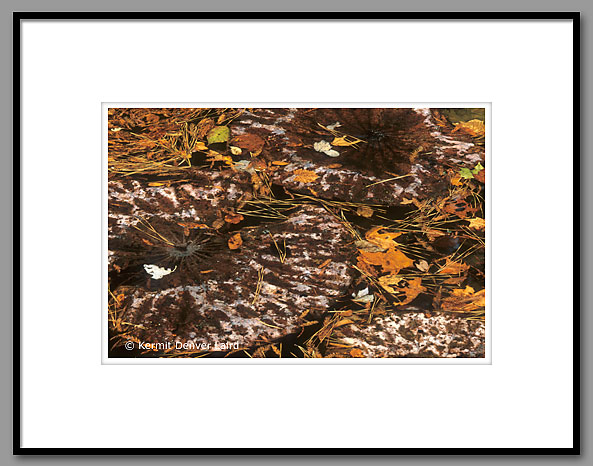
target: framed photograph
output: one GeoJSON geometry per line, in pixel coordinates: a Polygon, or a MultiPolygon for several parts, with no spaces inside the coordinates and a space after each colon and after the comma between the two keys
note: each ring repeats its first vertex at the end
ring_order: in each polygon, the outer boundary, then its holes
{"type": "Polygon", "coordinates": [[[15,296],[15,453],[106,454],[363,454],[579,454],[578,228],[579,152],[579,13],[513,14],[328,14],[14,13],[14,120],[15,194],[20,220],[15,296]],[[317,436],[297,436],[301,416],[320,420],[317,436]],[[110,429],[124,418],[131,427],[124,436],[113,436],[110,429]]]}

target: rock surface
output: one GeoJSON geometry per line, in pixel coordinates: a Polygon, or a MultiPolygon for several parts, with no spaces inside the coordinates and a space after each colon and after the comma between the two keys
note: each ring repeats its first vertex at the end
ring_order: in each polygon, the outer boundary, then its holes
{"type": "MultiPolygon", "coordinates": [[[[337,341],[345,345],[349,345],[359,350],[358,357],[371,358],[401,358],[405,357],[430,358],[485,358],[485,327],[483,322],[464,319],[446,315],[434,315],[428,316],[423,313],[390,313],[392,314],[377,317],[368,325],[363,326],[351,325],[339,330],[336,334],[337,341]]],[[[331,349],[327,357],[351,357],[350,350],[340,349],[331,349]]]]}
{"type": "MultiPolygon", "coordinates": [[[[124,295],[122,319],[130,324],[126,330],[137,340],[151,343],[172,342],[173,346],[185,344],[190,349],[209,347],[210,351],[227,343],[246,349],[296,332],[304,322],[300,316],[306,311],[323,313],[329,306],[332,299],[340,295],[350,284],[353,274],[349,264],[354,250],[347,246],[350,237],[348,231],[326,211],[317,207],[305,206],[284,222],[240,230],[243,243],[239,250],[223,248],[198,261],[190,267],[179,265],[178,269],[158,281],[144,274],[145,286],[130,290],[124,295]],[[283,263],[274,241],[286,256],[283,263]]],[[[137,265],[154,256],[151,252],[138,251],[136,259],[137,265]]],[[[140,233],[130,233],[128,241],[115,244],[137,244],[140,233]]]]}

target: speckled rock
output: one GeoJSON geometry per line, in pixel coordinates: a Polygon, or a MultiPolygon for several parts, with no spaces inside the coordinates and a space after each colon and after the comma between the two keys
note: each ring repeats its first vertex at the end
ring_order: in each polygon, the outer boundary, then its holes
{"type": "Polygon", "coordinates": [[[329,199],[395,205],[412,198],[423,199],[446,193],[448,184],[444,177],[445,170],[452,166],[473,167],[479,162],[484,162],[484,148],[461,134],[453,134],[435,123],[430,110],[426,108],[410,109],[252,109],[232,124],[233,135],[237,136],[245,133],[256,134],[267,141],[261,156],[269,161],[279,161],[289,163],[276,169],[272,176],[273,182],[293,191],[329,199]],[[315,143],[322,141],[332,142],[334,136],[329,129],[340,123],[335,129],[366,141],[350,146],[334,146],[337,156],[330,156],[314,149],[315,143]],[[311,182],[302,183],[295,174],[296,170],[314,171],[319,178],[311,182]]]}
{"type": "MultiPolygon", "coordinates": [[[[301,315],[308,309],[312,314],[325,312],[333,299],[344,293],[352,279],[352,269],[348,264],[354,252],[348,244],[350,239],[348,230],[324,209],[306,205],[285,221],[269,225],[245,228],[240,231],[243,243],[239,249],[231,250],[227,247],[215,248],[190,260],[188,265],[178,261],[176,270],[158,280],[151,278],[139,267],[136,272],[143,280],[124,294],[122,320],[129,324],[126,329],[128,337],[149,343],[170,342],[171,346],[189,350],[224,350],[230,344],[232,349],[253,347],[298,331],[302,323],[301,315]],[[281,260],[278,248],[287,256],[281,260]]],[[[127,242],[113,243],[113,254],[126,256],[128,269],[157,257],[166,258],[168,247],[170,252],[178,246],[162,245],[160,255],[155,256],[155,246],[146,245],[143,250],[136,234],[130,231],[127,242]],[[138,246],[135,252],[123,251],[125,244],[138,246]]],[[[173,223],[167,231],[173,231],[176,227],[173,223]]]]}
{"type": "MultiPolygon", "coordinates": [[[[337,342],[360,350],[359,356],[367,358],[485,358],[485,324],[481,321],[474,321],[447,315],[438,314],[429,316],[423,313],[417,313],[393,313],[376,317],[370,324],[363,327],[351,325],[338,330],[335,335],[337,342]]],[[[351,357],[350,350],[342,348],[329,349],[327,357],[351,357]]]]}

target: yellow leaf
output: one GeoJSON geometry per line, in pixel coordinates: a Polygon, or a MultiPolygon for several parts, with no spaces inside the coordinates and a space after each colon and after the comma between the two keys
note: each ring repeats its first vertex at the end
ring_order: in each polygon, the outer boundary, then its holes
{"type": "Polygon", "coordinates": [[[469,221],[469,227],[475,229],[480,230],[484,230],[485,228],[485,219],[477,217],[478,218],[464,219],[468,221],[469,221]]]}
{"type": "Polygon", "coordinates": [[[468,312],[484,308],[485,306],[485,289],[475,292],[473,288],[467,285],[465,289],[456,289],[452,291],[451,296],[443,299],[441,303],[441,309],[445,311],[454,312],[468,312]]]}
{"type": "Polygon", "coordinates": [[[397,285],[402,279],[402,277],[395,275],[387,275],[379,277],[379,283],[384,289],[390,293],[395,294],[398,290],[394,289],[391,285],[397,285]]]}
{"type": "Polygon", "coordinates": [[[228,245],[229,249],[234,250],[240,248],[243,243],[240,233],[235,233],[228,241],[228,245]]]}
{"type": "Polygon", "coordinates": [[[231,153],[234,155],[240,155],[242,153],[242,149],[238,147],[232,146],[230,146],[231,153]]]}
{"type": "Polygon", "coordinates": [[[461,132],[469,135],[473,137],[483,137],[485,134],[485,126],[483,121],[476,119],[467,122],[463,122],[457,123],[455,127],[452,132],[460,131],[461,132]]]}
{"type": "Polygon", "coordinates": [[[272,161],[272,165],[279,166],[284,166],[289,164],[291,162],[279,161],[272,161]]]}
{"type": "Polygon", "coordinates": [[[357,138],[349,136],[345,136],[341,137],[337,137],[332,141],[331,145],[344,147],[351,146],[355,145],[363,141],[357,138]]]}
{"type": "Polygon", "coordinates": [[[208,149],[206,145],[202,142],[201,141],[197,141],[194,145],[193,149],[191,150],[196,151],[203,151],[208,149]]]}
{"type": "Polygon", "coordinates": [[[299,170],[295,170],[294,181],[304,183],[309,183],[314,181],[320,177],[313,171],[312,171],[300,169],[299,170]]]}

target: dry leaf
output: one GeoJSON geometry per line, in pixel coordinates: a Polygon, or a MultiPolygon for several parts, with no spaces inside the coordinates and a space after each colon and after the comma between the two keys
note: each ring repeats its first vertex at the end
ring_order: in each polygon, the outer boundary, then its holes
{"type": "Polygon", "coordinates": [[[387,275],[379,277],[379,283],[384,289],[390,293],[395,294],[400,290],[393,289],[392,285],[397,285],[402,279],[402,277],[397,275],[387,275]]]}
{"type": "Polygon", "coordinates": [[[461,275],[465,273],[469,269],[469,265],[459,262],[451,261],[448,257],[444,266],[440,269],[438,273],[440,274],[461,275]]]}
{"type": "Polygon", "coordinates": [[[393,232],[380,233],[380,231],[384,229],[382,226],[377,226],[368,231],[365,235],[366,240],[384,249],[394,248],[399,245],[393,240],[399,236],[403,233],[393,232]]]}
{"type": "Polygon", "coordinates": [[[241,247],[243,243],[240,233],[237,233],[230,237],[228,241],[228,245],[229,249],[233,250],[237,249],[241,247]]]}
{"type": "Polygon", "coordinates": [[[367,206],[359,206],[357,209],[357,214],[360,216],[368,218],[372,217],[374,213],[373,209],[367,206]]]}
{"type": "Polygon", "coordinates": [[[469,223],[469,227],[478,230],[484,230],[485,228],[485,219],[477,217],[476,218],[466,219],[469,223]]]}
{"type": "Polygon", "coordinates": [[[226,215],[224,219],[227,223],[236,224],[241,222],[244,218],[241,214],[231,212],[226,215]]]}
{"type": "Polygon", "coordinates": [[[238,147],[234,146],[230,146],[230,150],[233,156],[234,155],[240,155],[242,153],[242,149],[238,147]]]}
{"type": "Polygon", "coordinates": [[[457,123],[455,127],[452,132],[458,131],[462,133],[467,134],[473,137],[483,137],[485,134],[485,126],[483,121],[476,119],[467,122],[463,122],[457,123]]]}
{"type": "Polygon", "coordinates": [[[246,150],[253,153],[259,153],[263,149],[265,142],[262,138],[254,134],[243,134],[233,138],[231,142],[233,145],[246,150]]]}
{"type": "Polygon", "coordinates": [[[407,304],[414,300],[418,295],[427,289],[421,285],[421,278],[417,277],[407,282],[407,287],[404,287],[397,289],[401,292],[405,293],[406,297],[403,301],[397,304],[399,306],[407,304]]]}
{"type": "Polygon", "coordinates": [[[271,164],[277,166],[284,166],[289,164],[291,162],[279,161],[272,161],[271,164]]]}
{"type": "Polygon", "coordinates": [[[363,351],[357,348],[355,348],[350,351],[350,356],[352,356],[354,358],[363,358],[364,356],[363,351]]]}
{"type": "Polygon", "coordinates": [[[380,266],[383,272],[394,274],[397,274],[401,269],[413,266],[413,261],[400,251],[395,249],[390,249],[385,252],[370,252],[362,250],[360,252],[359,260],[360,260],[370,265],[380,266]]]}
{"type": "Polygon", "coordinates": [[[441,310],[452,312],[468,312],[484,308],[485,306],[485,288],[475,293],[473,288],[467,285],[465,289],[457,289],[453,290],[450,296],[442,300],[441,306],[441,310]]]}
{"type": "Polygon", "coordinates": [[[203,151],[208,150],[207,146],[202,142],[201,141],[197,141],[194,145],[192,149],[194,151],[203,151]]]}
{"type": "Polygon", "coordinates": [[[348,136],[345,136],[341,137],[336,137],[331,143],[331,145],[336,146],[346,147],[355,145],[363,141],[360,141],[362,140],[352,137],[348,136]]]}
{"type": "Polygon", "coordinates": [[[309,183],[314,181],[320,177],[313,171],[312,171],[300,169],[294,171],[294,176],[293,180],[297,182],[304,183],[309,183]]]}
{"type": "Polygon", "coordinates": [[[485,183],[485,169],[483,169],[474,174],[474,178],[480,182],[483,183],[485,183]]]}
{"type": "Polygon", "coordinates": [[[425,260],[421,260],[416,264],[416,268],[421,271],[424,272],[426,272],[429,268],[430,267],[427,261],[425,260]]]}

